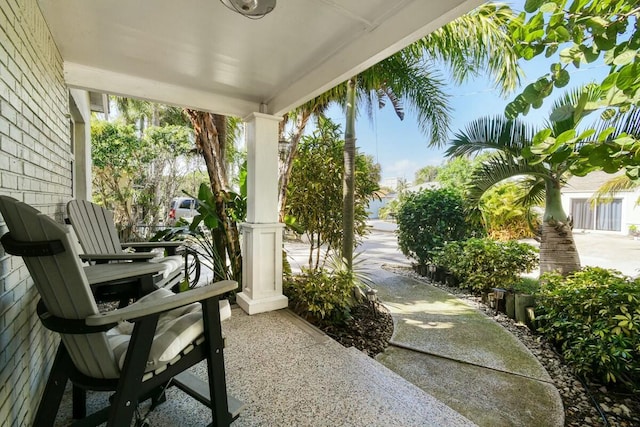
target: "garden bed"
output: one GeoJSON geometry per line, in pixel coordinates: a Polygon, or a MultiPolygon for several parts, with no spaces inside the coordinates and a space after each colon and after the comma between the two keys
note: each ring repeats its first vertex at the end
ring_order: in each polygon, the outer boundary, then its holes
{"type": "Polygon", "coordinates": [[[355,347],[373,358],[387,347],[393,333],[393,320],[391,315],[387,309],[382,305],[377,303],[373,304],[367,301],[354,306],[351,310],[351,318],[341,325],[332,324],[305,316],[305,313],[296,313],[308,321],[313,324],[339,343],[346,347],[355,347]]]}

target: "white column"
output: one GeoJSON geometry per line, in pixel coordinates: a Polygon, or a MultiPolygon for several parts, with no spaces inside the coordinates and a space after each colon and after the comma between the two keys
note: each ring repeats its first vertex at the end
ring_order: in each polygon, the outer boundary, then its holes
{"type": "Polygon", "coordinates": [[[245,132],[248,156],[247,163],[247,222],[241,225],[243,241],[243,290],[237,296],[237,302],[244,311],[251,314],[275,310],[287,307],[288,301],[282,292],[282,224],[278,222],[277,202],[278,194],[278,123],[282,118],[260,113],[254,113],[244,119],[246,126],[245,132]]]}

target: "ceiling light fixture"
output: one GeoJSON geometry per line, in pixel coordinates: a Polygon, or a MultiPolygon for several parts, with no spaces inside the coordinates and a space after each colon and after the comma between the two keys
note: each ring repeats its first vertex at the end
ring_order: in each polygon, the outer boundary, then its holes
{"type": "Polygon", "coordinates": [[[220,0],[226,7],[250,19],[258,19],[262,18],[273,10],[276,5],[276,0],[220,0]]]}

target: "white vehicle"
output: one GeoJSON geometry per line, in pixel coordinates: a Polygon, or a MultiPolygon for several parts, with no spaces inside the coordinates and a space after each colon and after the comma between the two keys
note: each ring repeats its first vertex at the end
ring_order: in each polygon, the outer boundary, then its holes
{"type": "Polygon", "coordinates": [[[173,199],[170,204],[170,208],[168,217],[168,221],[167,221],[169,225],[174,225],[179,219],[183,218],[189,222],[199,213],[197,212],[198,206],[198,202],[196,199],[188,197],[178,197],[173,199]]]}

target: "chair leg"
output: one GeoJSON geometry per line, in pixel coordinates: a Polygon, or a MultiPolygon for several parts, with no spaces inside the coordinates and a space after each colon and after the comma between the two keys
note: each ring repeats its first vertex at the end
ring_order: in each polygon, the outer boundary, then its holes
{"type": "Polygon", "coordinates": [[[86,390],[83,389],[73,384],[72,395],[72,413],[73,419],[81,419],[86,417],[86,390]]]}
{"type": "Polygon", "coordinates": [[[64,392],[69,377],[68,373],[73,369],[73,365],[68,353],[62,342],[59,345],[49,377],[35,417],[33,425],[37,427],[44,426],[53,426],[64,392]]]}
{"type": "Polygon", "coordinates": [[[166,402],[166,390],[168,387],[170,383],[165,383],[155,389],[152,393],[153,393],[151,399],[151,409],[153,410],[154,409],[161,404],[165,402],[166,402]]]}
{"type": "Polygon", "coordinates": [[[113,402],[112,403],[107,426],[111,427],[130,426],[138,401],[142,380],[159,315],[156,314],[136,322],[132,336],[129,343],[123,368],[121,372],[113,402]]]}
{"type": "Polygon", "coordinates": [[[218,298],[211,298],[202,302],[203,308],[204,334],[208,344],[207,358],[208,370],[208,378],[210,394],[212,415],[212,425],[218,427],[229,426],[232,420],[228,410],[228,406],[223,351],[223,342],[221,328],[219,309],[218,298]]]}

